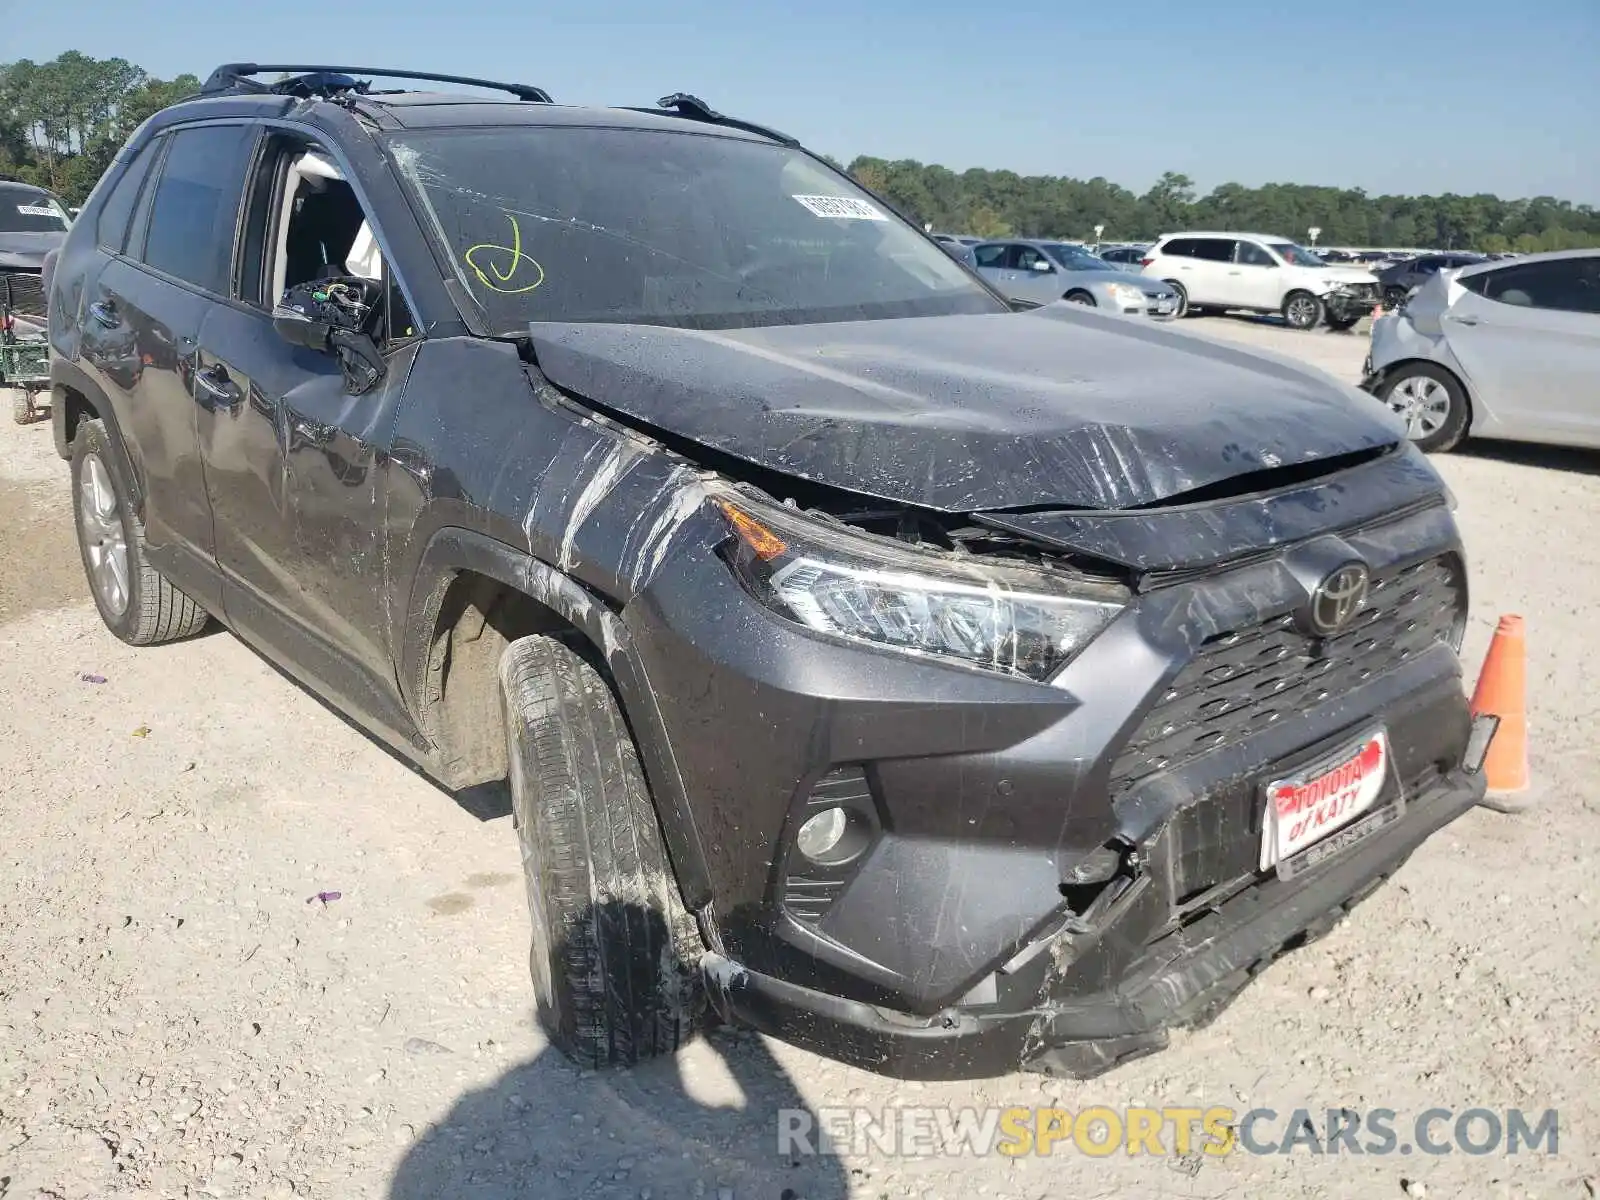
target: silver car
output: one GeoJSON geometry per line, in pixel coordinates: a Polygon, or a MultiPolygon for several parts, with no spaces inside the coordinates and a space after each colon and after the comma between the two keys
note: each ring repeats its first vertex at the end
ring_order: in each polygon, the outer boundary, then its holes
{"type": "Polygon", "coordinates": [[[1131,275],[1078,246],[1055,241],[1010,239],[984,242],[972,248],[977,271],[1007,298],[1043,304],[1062,300],[1123,314],[1171,320],[1179,310],[1176,291],[1159,279],[1131,275]]]}
{"type": "Polygon", "coordinates": [[[1416,290],[1399,309],[1375,320],[1363,386],[1405,419],[1411,439],[1426,451],[1448,451],[1467,436],[1600,448],[1600,249],[1536,254],[1438,273],[1416,290]]]}

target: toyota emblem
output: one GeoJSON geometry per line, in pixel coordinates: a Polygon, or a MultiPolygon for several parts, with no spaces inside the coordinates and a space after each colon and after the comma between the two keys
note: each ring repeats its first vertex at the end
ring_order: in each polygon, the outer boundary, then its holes
{"type": "Polygon", "coordinates": [[[1334,570],[1321,581],[1313,593],[1304,617],[1310,631],[1320,636],[1332,636],[1345,628],[1364,604],[1367,596],[1370,578],[1368,568],[1362,563],[1349,563],[1334,570]]]}

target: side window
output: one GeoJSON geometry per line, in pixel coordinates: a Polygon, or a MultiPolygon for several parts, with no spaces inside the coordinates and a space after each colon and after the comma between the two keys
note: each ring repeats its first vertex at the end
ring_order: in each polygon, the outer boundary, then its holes
{"type": "Polygon", "coordinates": [[[231,294],[234,239],[240,202],[255,139],[253,126],[225,125],[182,129],[174,133],[155,188],[142,255],[145,264],[222,297],[231,294]]]}
{"type": "Polygon", "coordinates": [[[1160,248],[1159,253],[1164,256],[1196,257],[1196,244],[1195,239],[1177,238],[1171,240],[1160,248]]]}
{"type": "Polygon", "coordinates": [[[370,322],[366,330],[381,342],[402,340],[415,335],[414,322],[391,270],[380,249],[375,230],[355,192],[326,148],[295,137],[277,136],[270,141],[249,189],[240,256],[240,299],[269,311],[291,287],[332,278],[354,278],[369,281],[370,322]]]}
{"type": "Polygon", "coordinates": [[[1276,265],[1275,260],[1264,250],[1252,242],[1240,241],[1237,245],[1237,262],[1246,265],[1271,267],[1276,265]]]}
{"type": "Polygon", "coordinates": [[[130,221],[142,187],[150,172],[151,165],[157,155],[159,144],[152,142],[145,145],[123,172],[102,205],[96,226],[96,238],[99,246],[113,253],[121,254],[125,248],[130,221]]]}
{"type": "Polygon", "coordinates": [[[977,266],[986,268],[999,269],[1003,267],[1005,255],[1007,247],[1003,244],[988,244],[974,247],[974,256],[977,266]]]}
{"type": "Polygon", "coordinates": [[[1055,269],[1042,252],[1031,246],[1019,245],[1014,248],[1014,259],[1012,263],[1015,269],[1041,274],[1049,273],[1055,269]]]}
{"type": "Polygon", "coordinates": [[[1600,257],[1583,257],[1517,265],[1477,275],[1461,282],[1487,298],[1501,303],[1547,310],[1600,314],[1600,257]]]}
{"type": "Polygon", "coordinates": [[[1413,271],[1418,274],[1429,275],[1437,273],[1444,261],[1438,256],[1428,256],[1418,259],[1413,265],[1413,271]]]}
{"type": "Polygon", "coordinates": [[[1195,257],[1205,260],[1224,263],[1233,261],[1235,243],[1230,239],[1208,238],[1195,239],[1195,257]]]}

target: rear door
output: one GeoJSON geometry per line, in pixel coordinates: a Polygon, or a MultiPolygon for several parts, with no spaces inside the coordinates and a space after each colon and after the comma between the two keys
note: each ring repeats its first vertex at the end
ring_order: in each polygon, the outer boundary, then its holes
{"type": "Polygon", "coordinates": [[[1249,302],[1242,298],[1243,289],[1240,285],[1234,258],[1235,239],[1215,237],[1194,237],[1194,258],[1188,274],[1180,279],[1188,289],[1190,303],[1223,307],[1247,306],[1249,302]]]}
{"type": "Polygon", "coordinates": [[[1465,292],[1441,319],[1451,349],[1466,373],[1474,395],[1506,428],[1505,433],[1529,439],[1600,446],[1600,256],[1591,255],[1512,265],[1459,280],[1465,292]]]}
{"type": "Polygon", "coordinates": [[[235,236],[245,177],[257,134],[253,125],[224,123],[181,127],[166,134],[147,153],[159,152],[131,217],[122,252],[112,256],[84,297],[82,354],[108,386],[119,429],[138,473],[143,496],[146,551],[152,563],[205,607],[217,612],[220,598],[213,554],[212,518],[198,449],[193,392],[197,339],[207,311],[231,292],[235,236]]]}

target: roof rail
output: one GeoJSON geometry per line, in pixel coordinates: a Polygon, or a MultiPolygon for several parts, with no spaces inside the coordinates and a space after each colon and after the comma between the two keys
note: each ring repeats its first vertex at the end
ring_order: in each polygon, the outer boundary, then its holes
{"type": "Polygon", "coordinates": [[[657,100],[657,109],[630,106],[632,111],[672,115],[688,119],[735,128],[769,138],[787,146],[799,147],[800,143],[798,139],[768,127],[724,115],[713,110],[700,98],[684,93],[675,93],[657,100]]]}
{"type": "Polygon", "coordinates": [[[370,81],[357,81],[353,76],[364,75],[386,78],[427,81],[480,87],[509,93],[524,101],[553,103],[550,93],[536,86],[452,75],[380,68],[295,64],[226,63],[214,70],[202,86],[200,94],[214,94],[236,89],[264,93],[327,97],[340,92],[368,93],[370,81]],[[267,83],[248,77],[273,73],[297,73],[296,77],[267,83]]]}

